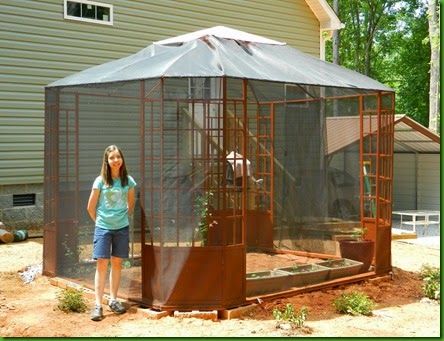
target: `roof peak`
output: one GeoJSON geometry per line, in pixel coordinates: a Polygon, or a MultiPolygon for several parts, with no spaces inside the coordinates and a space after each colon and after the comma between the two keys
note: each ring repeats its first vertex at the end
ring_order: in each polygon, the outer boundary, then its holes
{"type": "Polygon", "coordinates": [[[221,38],[242,41],[260,43],[264,44],[279,45],[286,45],[286,43],[273,40],[260,36],[252,34],[242,31],[234,29],[224,26],[215,26],[210,28],[200,30],[182,35],[178,36],[155,42],[154,44],[161,45],[178,44],[183,43],[197,39],[207,36],[213,36],[221,38]]]}

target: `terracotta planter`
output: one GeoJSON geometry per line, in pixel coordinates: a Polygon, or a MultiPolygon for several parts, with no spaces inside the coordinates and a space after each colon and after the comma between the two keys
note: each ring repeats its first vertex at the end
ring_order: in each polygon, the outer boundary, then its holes
{"type": "Polygon", "coordinates": [[[374,254],[374,241],[366,240],[349,240],[348,239],[339,241],[341,257],[358,261],[363,263],[361,270],[361,272],[367,272],[372,262],[374,254]]]}
{"type": "Polygon", "coordinates": [[[329,269],[325,267],[318,264],[302,264],[304,265],[299,265],[288,267],[277,268],[276,270],[279,270],[287,272],[291,274],[290,279],[293,287],[300,287],[313,284],[319,283],[328,279],[329,269]]]}
{"type": "Polygon", "coordinates": [[[357,274],[361,272],[361,270],[363,263],[357,261],[344,258],[336,259],[328,260],[321,262],[315,264],[317,264],[329,268],[328,279],[330,280],[338,278],[352,276],[357,274]]]}

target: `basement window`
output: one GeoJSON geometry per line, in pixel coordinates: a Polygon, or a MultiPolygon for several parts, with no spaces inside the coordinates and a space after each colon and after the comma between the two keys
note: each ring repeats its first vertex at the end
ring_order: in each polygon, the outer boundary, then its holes
{"type": "Polygon", "coordinates": [[[36,194],[34,193],[30,194],[13,194],[13,207],[24,206],[34,206],[35,204],[36,198],[36,194]]]}
{"type": "Polygon", "coordinates": [[[64,18],[67,19],[82,21],[92,23],[96,23],[109,25],[113,25],[113,6],[108,4],[101,3],[87,0],[64,0],[64,18]]]}

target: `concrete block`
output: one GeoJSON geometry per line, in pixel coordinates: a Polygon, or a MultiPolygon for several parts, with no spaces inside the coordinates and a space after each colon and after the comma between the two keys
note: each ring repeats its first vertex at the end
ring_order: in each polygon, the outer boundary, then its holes
{"type": "Polygon", "coordinates": [[[224,319],[231,319],[238,318],[247,314],[257,308],[257,304],[249,304],[251,305],[242,306],[234,308],[221,311],[221,318],[224,319]]]}
{"type": "Polygon", "coordinates": [[[209,311],[202,311],[192,310],[194,311],[186,312],[174,311],[174,317],[181,318],[195,318],[207,320],[217,321],[218,319],[218,314],[217,310],[209,311]]]}
{"type": "Polygon", "coordinates": [[[143,315],[149,319],[153,319],[155,320],[168,316],[169,316],[173,313],[170,311],[159,311],[149,308],[138,308],[138,311],[142,313],[143,315]]]}
{"type": "Polygon", "coordinates": [[[54,286],[58,287],[58,278],[56,277],[52,277],[50,278],[49,279],[49,283],[54,286]]]}

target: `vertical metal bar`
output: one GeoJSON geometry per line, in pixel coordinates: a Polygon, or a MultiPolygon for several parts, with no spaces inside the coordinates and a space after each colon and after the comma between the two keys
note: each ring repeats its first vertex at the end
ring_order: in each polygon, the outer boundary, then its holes
{"type": "Polygon", "coordinates": [[[163,170],[164,172],[164,90],[164,78],[161,78],[160,83],[161,88],[160,90],[161,94],[160,111],[160,153],[160,188],[159,199],[160,201],[159,205],[160,215],[160,234],[159,241],[162,248],[164,245],[163,235],[164,231],[163,199],[164,191],[163,176],[164,178],[163,170]]]}
{"type": "MultiPolygon", "coordinates": [[[[196,143],[195,134],[196,134],[194,121],[195,123],[195,117],[194,98],[192,98],[191,101],[191,147],[192,169],[192,181],[191,188],[195,188],[196,166],[196,143]]],[[[193,230],[192,237],[192,247],[194,247],[195,243],[195,234],[193,230]]],[[[194,190],[192,194],[193,199],[193,203],[194,203],[196,198],[195,195],[194,190]]],[[[194,226],[194,217],[191,217],[193,224],[194,226]]]]}
{"type": "Polygon", "coordinates": [[[140,146],[140,153],[139,157],[140,167],[140,175],[139,198],[140,211],[141,233],[141,246],[145,245],[146,230],[145,211],[145,159],[146,161],[145,152],[145,80],[140,80],[139,85],[140,85],[139,98],[140,103],[139,112],[139,120],[140,124],[139,128],[140,146]]]}
{"type": "Polygon", "coordinates": [[[360,162],[360,211],[361,225],[365,224],[364,223],[364,218],[365,212],[364,208],[365,204],[364,193],[364,174],[363,170],[364,164],[364,127],[363,101],[362,95],[358,97],[359,105],[359,113],[360,135],[359,154],[360,162]]]}
{"type": "MultiPolygon", "coordinates": [[[[395,110],[395,95],[393,92],[391,95],[391,110],[390,114],[391,120],[390,149],[391,160],[390,167],[390,200],[390,210],[393,206],[393,190],[394,162],[394,132],[395,134],[394,122],[395,114],[394,116],[395,110]]],[[[390,213],[390,225],[392,225],[392,216],[390,213]]]]}
{"type": "Polygon", "coordinates": [[[381,173],[380,167],[381,157],[381,145],[380,147],[382,130],[381,113],[381,94],[379,91],[377,94],[377,124],[376,147],[376,170],[375,175],[376,187],[375,192],[376,200],[375,198],[376,206],[376,231],[378,231],[380,223],[379,221],[381,213],[381,202],[380,197],[381,183],[380,179],[381,173]]]}
{"type": "MultiPolygon", "coordinates": [[[[227,105],[227,96],[226,98],[227,90],[227,81],[226,77],[222,77],[222,126],[223,132],[222,130],[223,140],[223,156],[225,157],[227,154],[229,133],[228,130],[227,105]]],[[[222,210],[224,213],[228,206],[229,194],[227,190],[226,181],[224,181],[224,186],[222,210]]],[[[227,165],[224,159],[223,166],[224,178],[227,171],[226,169],[227,165]]],[[[226,233],[222,232],[224,236],[224,234],[226,233]]]]}
{"type": "MultiPolygon", "coordinates": [[[[151,228],[150,229],[150,233],[151,245],[154,245],[154,188],[154,160],[155,162],[154,153],[154,103],[153,100],[150,104],[150,134],[150,177],[149,182],[150,180],[150,224],[151,228]]],[[[145,208],[144,206],[141,207],[145,208]]]]}
{"type": "Polygon", "coordinates": [[[269,175],[270,187],[269,202],[270,200],[270,213],[271,217],[270,217],[272,224],[272,228],[274,225],[274,136],[275,126],[274,122],[275,114],[275,105],[273,102],[271,105],[271,113],[270,111],[271,120],[270,135],[271,133],[270,146],[271,153],[270,158],[270,171],[271,175],[269,175]]]}
{"type": "Polygon", "coordinates": [[[246,239],[247,207],[247,179],[248,175],[247,170],[247,152],[248,136],[247,123],[248,117],[247,94],[247,80],[243,79],[242,83],[243,89],[243,124],[242,128],[243,140],[242,152],[243,156],[242,165],[243,169],[242,172],[243,176],[242,177],[242,232],[241,243],[244,244],[246,243],[246,239]]]}
{"type": "Polygon", "coordinates": [[[176,245],[179,246],[180,235],[179,230],[179,199],[181,192],[179,177],[180,156],[179,151],[180,147],[179,143],[180,133],[180,127],[179,123],[180,117],[180,112],[179,114],[180,108],[179,102],[177,99],[176,104],[176,199],[176,209],[175,207],[176,213],[175,221],[176,229],[176,245]]]}
{"type": "Polygon", "coordinates": [[[74,154],[75,162],[75,185],[76,183],[75,190],[75,223],[78,225],[80,218],[80,211],[79,202],[80,198],[79,167],[79,103],[80,99],[79,97],[79,93],[76,93],[75,100],[75,113],[74,117],[75,121],[75,156],[74,154]]]}

